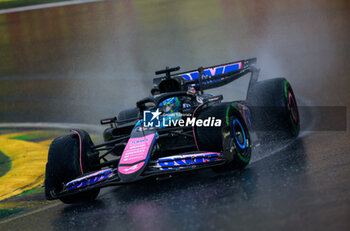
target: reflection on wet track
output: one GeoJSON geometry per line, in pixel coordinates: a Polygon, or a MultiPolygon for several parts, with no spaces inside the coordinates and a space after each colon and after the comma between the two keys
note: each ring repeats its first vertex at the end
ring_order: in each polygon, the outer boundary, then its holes
{"type": "MultiPolygon", "coordinates": [[[[299,105],[350,106],[350,66],[346,63],[350,56],[350,6],[347,0],[284,1],[266,0],[259,1],[223,0],[181,1],[114,1],[110,1],[0,15],[0,122],[50,122],[97,123],[100,118],[111,116],[124,108],[133,106],[136,100],[148,95],[154,71],[167,66],[180,65],[183,70],[222,63],[257,56],[262,79],[285,75],[293,86],[299,105]]],[[[88,204],[71,206],[61,204],[26,215],[0,224],[0,230],[31,230],[39,228],[47,230],[85,230],[92,227],[101,230],[129,229],[176,230],[223,229],[265,230],[278,229],[349,230],[350,203],[350,134],[345,128],[340,131],[329,131],[306,133],[292,143],[276,145],[255,151],[255,160],[245,171],[222,174],[215,174],[209,170],[179,176],[169,181],[154,182],[148,181],[122,187],[104,189],[97,201],[88,204]]],[[[227,100],[243,96],[248,82],[243,79],[222,90],[227,100]]]]}

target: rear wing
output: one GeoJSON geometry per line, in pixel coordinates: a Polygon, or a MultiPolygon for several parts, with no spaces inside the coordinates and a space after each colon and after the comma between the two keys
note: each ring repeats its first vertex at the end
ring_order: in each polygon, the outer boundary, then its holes
{"type": "Polygon", "coordinates": [[[214,66],[206,67],[205,68],[201,67],[196,70],[189,71],[180,73],[170,74],[172,72],[178,71],[181,67],[167,68],[163,70],[156,71],[156,75],[162,74],[166,74],[165,76],[153,79],[153,88],[151,91],[153,95],[159,93],[171,92],[176,91],[187,91],[188,87],[192,87],[202,92],[203,94],[203,90],[210,89],[222,86],[227,84],[245,75],[250,72],[252,73],[249,86],[253,83],[257,81],[258,71],[254,66],[257,60],[256,58],[251,58],[253,59],[248,59],[214,66]]]}
{"type": "Polygon", "coordinates": [[[181,76],[185,81],[186,85],[192,86],[197,90],[204,90],[219,87],[227,84],[235,80],[252,71],[251,68],[257,61],[256,57],[251,59],[243,60],[214,66],[202,68],[198,68],[197,70],[194,70],[177,74],[175,76],[181,76]]]}

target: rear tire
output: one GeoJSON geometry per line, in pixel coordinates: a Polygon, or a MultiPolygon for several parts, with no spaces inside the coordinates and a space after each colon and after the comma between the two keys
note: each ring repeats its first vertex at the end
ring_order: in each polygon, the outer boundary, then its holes
{"type": "Polygon", "coordinates": [[[300,121],[298,109],[295,97],[291,86],[285,78],[275,78],[267,80],[261,81],[254,84],[249,90],[247,98],[247,103],[251,110],[251,113],[253,125],[253,130],[257,132],[259,138],[265,141],[271,137],[275,137],[278,139],[284,138],[289,139],[297,136],[300,129],[300,121]]]}
{"type": "MultiPolygon", "coordinates": [[[[94,152],[91,148],[93,144],[90,137],[87,132],[79,130],[74,130],[76,133],[56,138],[50,146],[48,156],[48,161],[46,165],[45,184],[45,194],[47,199],[50,200],[55,199],[54,195],[61,191],[63,189],[63,185],[68,182],[89,171],[98,170],[99,159],[98,158],[98,153],[94,152]],[[79,150],[81,146],[82,150],[79,150]]],[[[96,198],[99,192],[99,189],[92,189],[94,190],[87,191],[70,196],[59,198],[63,203],[69,203],[67,204],[82,202],[92,200],[96,198]]]]}
{"type": "Polygon", "coordinates": [[[197,127],[196,131],[199,150],[219,152],[223,152],[227,161],[226,165],[214,167],[214,171],[221,172],[236,169],[242,169],[248,165],[251,155],[251,147],[249,131],[241,114],[237,107],[234,103],[224,103],[220,104],[216,104],[203,109],[197,118],[205,120],[209,117],[214,117],[217,119],[221,119],[221,127],[197,127]]]}

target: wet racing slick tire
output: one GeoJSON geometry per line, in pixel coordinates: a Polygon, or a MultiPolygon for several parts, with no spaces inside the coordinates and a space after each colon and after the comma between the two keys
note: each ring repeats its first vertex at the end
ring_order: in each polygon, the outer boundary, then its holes
{"type": "MultiPolygon", "coordinates": [[[[72,180],[89,171],[98,170],[99,159],[98,154],[91,149],[93,144],[90,137],[87,132],[80,130],[72,130],[72,134],[56,138],[50,145],[48,156],[48,161],[46,165],[45,182],[45,195],[48,200],[55,199],[54,195],[62,190],[64,184],[72,180]]],[[[98,196],[99,189],[94,189],[92,190],[86,191],[76,194],[58,198],[64,203],[70,204],[93,200],[98,196]]]]}
{"type": "Polygon", "coordinates": [[[196,139],[199,150],[218,152],[223,152],[227,163],[224,165],[214,167],[213,170],[219,172],[237,169],[242,169],[248,165],[251,155],[251,145],[249,132],[246,124],[240,112],[234,103],[222,103],[218,104],[215,104],[203,109],[199,113],[198,118],[204,120],[211,116],[221,120],[221,127],[196,127],[196,139]]]}
{"type": "Polygon", "coordinates": [[[300,121],[297,103],[290,83],[284,78],[275,78],[257,82],[249,89],[247,97],[247,103],[251,110],[252,121],[253,125],[253,130],[257,132],[259,138],[261,138],[266,141],[268,139],[274,139],[273,136],[277,139],[285,138],[289,139],[297,136],[300,129],[300,121]]]}

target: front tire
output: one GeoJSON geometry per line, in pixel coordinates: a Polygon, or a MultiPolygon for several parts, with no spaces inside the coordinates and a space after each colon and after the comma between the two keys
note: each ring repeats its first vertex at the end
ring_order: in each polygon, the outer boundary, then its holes
{"type": "Polygon", "coordinates": [[[226,165],[214,167],[213,170],[221,172],[236,169],[243,169],[249,164],[251,156],[251,145],[249,132],[246,124],[240,112],[234,103],[224,103],[220,104],[216,104],[203,109],[197,117],[204,120],[211,116],[221,120],[221,127],[197,127],[196,131],[199,150],[221,152],[223,152],[227,161],[226,165]]]}
{"type": "MultiPolygon", "coordinates": [[[[73,134],[68,135],[56,138],[50,146],[48,156],[48,161],[46,165],[45,182],[45,194],[47,199],[50,200],[55,199],[55,195],[63,189],[63,185],[68,182],[89,171],[98,170],[99,159],[98,158],[98,153],[94,152],[91,148],[93,144],[90,137],[87,132],[79,130],[72,130],[73,134]]],[[[99,189],[95,189],[73,195],[59,198],[63,203],[69,203],[67,204],[82,202],[92,200],[96,198],[99,192],[99,189]]]]}

